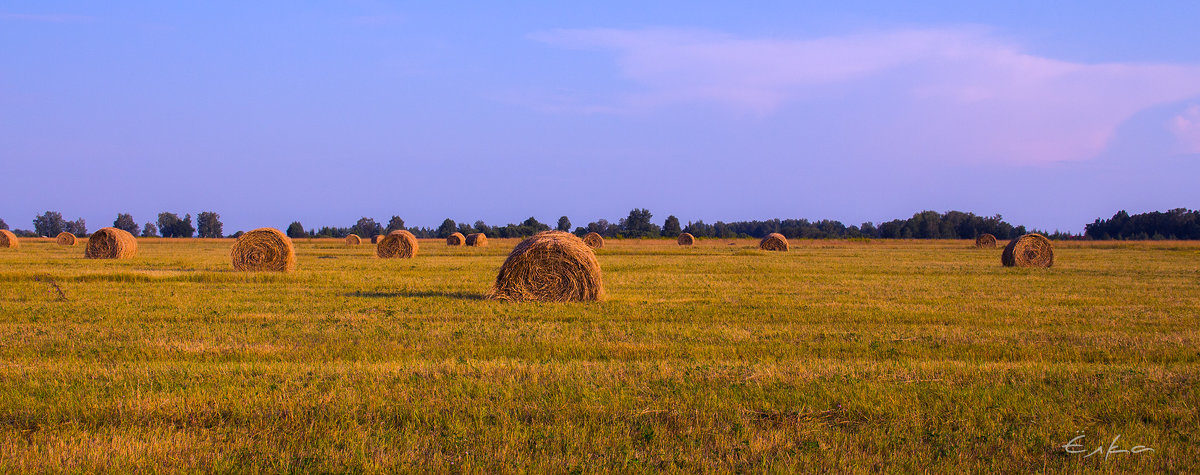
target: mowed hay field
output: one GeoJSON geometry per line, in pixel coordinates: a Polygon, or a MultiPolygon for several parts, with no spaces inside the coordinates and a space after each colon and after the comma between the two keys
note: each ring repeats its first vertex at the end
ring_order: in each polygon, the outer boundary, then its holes
{"type": "Polygon", "coordinates": [[[341,240],[296,240],[297,266],[292,274],[233,272],[229,240],[139,239],[137,256],[123,261],[85,260],[81,246],[59,247],[51,240],[22,239],[20,249],[0,249],[0,471],[188,470],[292,472],[383,470],[498,471],[515,466],[540,471],[975,471],[1193,471],[1200,461],[1200,243],[1057,243],[1054,268],[1004,268],[999,249],[978,249],[969,241],[791,241],[791,252],[758,251],[758,240],[701,240],[682,248],[672,240],[608,240],[598,254],[607,298],[600,303],[516,303],[482,300],[516,239],[494,239],[484,248],[446,246],[443,240],[423,240],[414,259],[379,259],[370,245],[349,247],[341,240]],[[1124,450],[1142,444],[1154,452],[1070,456],[1061,446],[1082,433],[1087,451],[1116,442],[1124,450]]]}

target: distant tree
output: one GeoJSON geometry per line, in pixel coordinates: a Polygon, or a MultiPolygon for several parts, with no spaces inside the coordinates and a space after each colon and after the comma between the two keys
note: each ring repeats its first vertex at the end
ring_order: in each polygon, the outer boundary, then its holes
{"type": "Polygon", "coordinates": [[[47,211],[42,215],[35,217],[33,221],[34,231],[41,236],[56,236],[63,231],[66,222],[62,217],[61,213],[52,211],[47,211]]]}
{"type": "Polygon", "coordinates": [[[158,229],[153,223],[147,222],[145,224],[141,234],[142,237],[155,237],[158,233],[158,229]]]}
{"type": "Polygon", "coordinates": [[[457,226],[455,222],[451,219],[447,218],[437,229],[437,237],[441,238],[445,238],[456,232],[457,232],[457,226]]]}
{"type": "Polygon", "coordinates": [[[678,237],[682,232],[679,220],[675,215],[668,216],[663,225],[661,234],[665,237],[678,237]]]}
{"type": "Polygon", "coordinates": [[[401,230],[405,229],[405,221],[398,216],[392,216],[388,223],[386,230],[387,233],[397,230],[401,230]]]}
{"type": "Polygon", "coordinates": [[[179,223],[177,233],[180,237],[192,238],[196,230],[192,223],[192,218],[190,214],[186,214],[184,219],[179,223]]]}
{"type": "Polygon", "coordinates": [[[85,221],[82,217],[74,221],[67,221],[63,223],[63,231],[68,232],[77,236],[84,236],[88,235],[85,221]]]}
{"type": "Polygon", "coordinates": [[[496,236],[495,230],[491,227],[481,220],[477,220],[474,225],[475,232],[483,233],[489,236],[496,236]]]}
{"type": "Polygon", "coordinates": [[[879,237],[877,228],[875,226],[872,222],[863,222],[859,229],[861,234],[865,237],[879,237]]]}
{"type": "Polygon", "coordinates": [[[559,231],[569,231],[571,227],[571,223],[567,216],[561,216],[558,220],[556,229],[559,231]]]}
{"type": "Polygon", "coordinates": [[[635,209],[631,210],[628,217],[624,219],[620,226],[623,234],[627,237],[644,237],[658,234],[657,226],[650,222],[652,215],[648,209],[635,209]]]}
{"type": "Polygon", "coordinates": [[[465,236],[476,232],[474,227],[472,225],[465,223],[458,223],[458,232],[462,233],[465,236]]]}
{"type": "Polygon", "coordinates": [[[240,230],[238,231],[237,231],[230,236],[232,238],[240,238],[244,233],[245,232],[240,230]]]}
{"type": "Polygon", "coordinates": [[[130,214],[120,213],[117,217],[113,224],[113,227],[127,231],[135,235],[140,231],[138,226],[130,214]]]}
{"type": "Polygon", "coordinates": [[[361,217],[354,226],[351,227],[350,232],[363,238],[369,239],[374,236],[379,234],[383,234],[383,227],[371,218],[361,217]]]}
{"type": "Polygon", "coordinates": [[[308,236],[304,229],[302,225],[299,221],[294,221],[287,227],[286,233],[289,238],[303,238],[308,236]]]}
{"type": "Polygon", "coordinates": [[[204,238],[219,238],[223,237],[223,224],[221,223],[219,213],[210,212],[201,212],[197,217],[199,237],[204,238]]]}
{"type": "Polygon", "coordinates": [[[9,228],[7,224],[5,223],[3,219],[0,219],[0,229],[8,230],[9,228]]]}
{"type": "Polygon", "coordinates": [[[157,228],[162,237],[179,237],[176,233],[181,220],[175,213],[163,212],[158,214],[157,224],[157,228]]]}

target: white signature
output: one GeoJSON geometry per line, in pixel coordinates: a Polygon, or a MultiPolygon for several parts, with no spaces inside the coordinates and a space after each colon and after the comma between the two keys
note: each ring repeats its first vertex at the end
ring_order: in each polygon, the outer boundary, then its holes
{"type": "Polygon", "coordinates": [[[1128,449],[1121,448],[1118,444],[1118,441],[1121,436],[1117,435],[1107,447],[1102,446],[1098,446],[1093,450],[1089,452],[1082,441],[1087,435],[1080,434],[1062,446],[1067,453],[1072,455],[1087,453],[1082,458],[1088,458],[1095,455],[1103,454],[1106,461],[1114,454],[1137,454],[1145,452],[1154,452],[1154,448],[1138,445],[1128,449]]]}

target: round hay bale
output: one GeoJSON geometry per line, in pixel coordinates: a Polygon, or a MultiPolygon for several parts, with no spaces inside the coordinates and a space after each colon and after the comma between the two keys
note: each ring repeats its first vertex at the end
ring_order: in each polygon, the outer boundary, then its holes
{"type": "Polygon", "coordinates": [[[600,266],[591,248],[581,239],[569,233],[558,231],[543,231],[523,241],[516,246],[502,265],[493,287],[487,297],[494,300],[563,302],[570,301],[597,301],[603,296],[603,290],[600,266]]]}
{"type": "Polygon", "coordinates": [[[19,242],[15,234],[8,230],[0,230],[0,248],[10,248],[14,249],[19,247],[19,242]]]}
{"type": "Polygon", "coordinates": [[[231,258],[234,269],[238,271],[265,271],[288,272],[294,269],[296,261],[292,240],[279,230],[271,228],[260,228],[245,233],[238,237],[231,249],[231,258]]]}
{"type": "Polygon", "coordinates": [[[995,248],[997,245],[997,241],[994,235],[985,233],[980,235],[976,239],[975,244],[976,248],[995,248]]]}
{"type": "Polygon", "coordinates": [[[446,244],[449,246],[460,246],[464,245],[466,238],[462,233],[456,232],[446,238],[446,244]]]}
{"type": "Polygon", "coordinates": [[[112,227],[106,227],[98,230],[89,237],[85,251],[85,258],[94,259],[120,259],[133,257],[137,250],[137,242],[135,237],[127,231],[112,227]]]}
{"type": "Polygon", "coordinates": [[[75,235],[69,232],[62,232],[57,235],[55,240],[56,244],[63,246],[75,246],[77,239],[75,235]]]}
{"type": "Polygon", "coordinates": [[[345,239],[345,244],[352,246],[361,244],[362,240],[358,235],[354,234],[349,234],[345,239]]]}
{"type": "Polygon", "coordinates": [[[1004,266],[1029,267],[1051,267],[1053,263],[1053,246],[1050,240],[1040,234],[1029,233],[1012,240],[1004,249],[1001,259],[1004,266]]]}
{"type": "Polygon", "coordinates": [[[763,250],[774,251],[789,251],[789,243],[784,235],[777,233],[771,233],[765,237],[760,241],[759,248],[763,250]]]}
{"type": "Polygon", "coordinates": [[[371,243],[373,244],[377,244],[383,237],[383,235],[376,235],[371,238],[371,243]]]}
{"type": "Polygon", "coordinates": [[[472,233],[466,237],[466,245],[473,247],[486,247],[488,244],[488,239],[484,233],[472,233]]]}
{"type": "Polygon", "coordinates": [[[604,241],[603,237],[599,234],[594,232],[590,232],[582,238],[583,242],[588,246],[594,249],[604,248],[604,241]]]}
{"type": "Polygon", "coordinates": [[[413,234],[405,230],[395,230],[390,233],[380,240],[377,246],[377,256],[381,258],[412,258],[417,254],[418,248],[418,242],[413,234]]]}
{"type": "Polygon", "coordinates": [[[682,233],[677,240],[677,244],[681,246],[690,246],[694,245],[695,241],[694,236],[689,233],[682,233]]]}

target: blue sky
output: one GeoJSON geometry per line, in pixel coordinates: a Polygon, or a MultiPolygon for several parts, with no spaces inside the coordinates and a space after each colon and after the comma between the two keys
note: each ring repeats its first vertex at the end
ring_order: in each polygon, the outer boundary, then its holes
{"type": "Polygon", "coordinates": [[[350,224],[365,215],[381,221],[398,214],[411,225],[436,226],[444,218],[502,224],[534,216],[547,223],[565,214],[576,224],[622,217],[633,207],[648,207],[659,221],[672,213],[685,222],[772,218],[838,219],[848,224],[904,218],[924,209],[972,211],[1043,229],[1081,231],[1084,224],[1122,208],[1134,212],[1181,207],[1200,208],[1200,69],[1200,2],[1019,2],[977,5],[972,2],[844,2],[825,6],[788,2],[577,2],[548,5],[532,2],[452,3],[320,2],[7,2],[0,4],[0,216],[12,227],[30,228],[32,217],[48,209],[87,219],[90,230],[110,224],[118,212],[130,212],[138,222],[152,221],[159,211],[221,213],[227,232],[300,220],[308,227],[350,224]]]}

